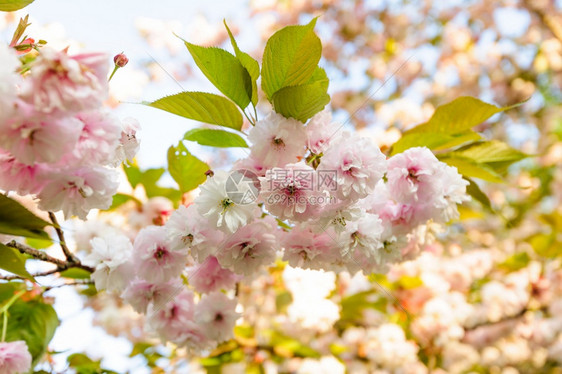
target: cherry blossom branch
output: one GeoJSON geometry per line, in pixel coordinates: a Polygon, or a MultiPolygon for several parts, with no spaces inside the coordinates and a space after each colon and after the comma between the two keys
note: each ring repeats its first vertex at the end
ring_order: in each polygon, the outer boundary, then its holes
{"type": "Polygon", "coordinates": [[[88,280],[76,280],[72,282],[60,284],[58,285],[49,286],[45,287],[44,291],[42,292],[46,292],[52,289],[58,288],[66,286],[78,286],[83,285],[88,286],[93,284],[95,283],[91,280],[87,279],[88,280]]]}
{"type": "MultiPolygon", "coordinates": [[[[33,274],[30,275],[35,278],[37,277],[41,277],[54,274],[59,272],[61,271],[58,267],[55,269],[51,270],[33,274]]],[[[27,279],[23,277],[16,275],[0,275],[0,279],[5,280],[11,280],[22,279],[20,280],[27,279]]]]}
{"type": "Polygon", "coordinates": [[[21,253],[29,255],[33,257],[42,261],[49,262],[57,265],[57,272],[58,272],[72,268],[79,268],[87,271],[91,273],[95,271],[93,268],[82,264],[78,259],[74,258],[74,261],[66,261],[58,259],[38,250],[12,240],[12,241],[6,244],[6,246],[16,249],[21,253]]]}
{"type": "Polygon", "coordinates": [[[52,212],[48,212],[50,220],[52,222],[56,232],[59,239],[60,245],[64,254],[67,259],[69,263],[79,263],[79,261],[71,252],[66,245],[64,234],[58,222],[54,213],[52,212]]]}

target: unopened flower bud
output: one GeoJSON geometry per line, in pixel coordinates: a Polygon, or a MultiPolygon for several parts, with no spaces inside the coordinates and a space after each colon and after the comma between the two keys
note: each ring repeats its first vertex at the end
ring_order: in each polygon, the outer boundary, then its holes
{"type": "Polygon", "coordinates": [[[114,62],[116,66],[120,67],[124,67],[128,62],[129,61],[126,55],[122,53],[118,54],[114,57],[114,62]]]}

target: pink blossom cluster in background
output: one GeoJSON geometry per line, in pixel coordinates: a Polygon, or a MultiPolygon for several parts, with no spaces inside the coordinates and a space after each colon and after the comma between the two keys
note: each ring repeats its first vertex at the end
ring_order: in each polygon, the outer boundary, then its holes
{"type": "Polygon", "coordinates": [[[97,53],[70,55],[67,50],[60,51],[44,46],[35,57],[22,66],[13,48],[1,46],[0,54],[0,188],[7,191],[14,191],[20,195],[33,194],[39,199],[39,208],[48,211],[63,211],[67,218],[75,215],[84,220],[91,209],[105,209],[110,206],[118,185],[117,167],[125,160],[133,160],[139,145],[136,135],[139,125],[133,118],[121,121],[103,108],[103,102],[107,97],[108,60],[106,55],[97,53]]]}

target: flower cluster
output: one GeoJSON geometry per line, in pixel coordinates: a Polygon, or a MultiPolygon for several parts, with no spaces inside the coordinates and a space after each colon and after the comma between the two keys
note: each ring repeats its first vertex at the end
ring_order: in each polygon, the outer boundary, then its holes
{"type": "Polygon", "coordinates": [[[118,234],[105,237],[96,237],[91,240],[91,252],[84,261],[96,268],[91,278],[95,281],[96,288],[111,291],[119,295],[138,312],[147,315],[148,328],[164,340],[195,350],[211,349],[218,343],[231,338],[234,325],[240,314],[235,311],[237,303],[219,291],[238,279],[232,273],[220,268],[214,257],[208,257],[200,269],[195,269],[194,273],[205,272],[205,277],[199,278],[193,275],[193,286],[198,290],[203,290],[207,293],[195,304],[194,293],[185,287],[180,276],[188,262],[187,238],[178,240],[177,236],[169,233],[177,233],[173,223],[189,224],[188,208],[183,207],[175,213],[167,226],[148,226],[140,230],[132,244],[128,237],[118,234]]]}
{"type": "Polygon", "coordinates": [[[70,55],[67,50],[59,51],[45,46],[23,67],[13,49],[1,45],[0,50],[0,189],[16,192],[21,195],[32,194],[38,196],[40,209],[48,211],[63,211],[66,217],[75,216],[84,220],[91,209],[105,209],[110,206],[118,185],[116,167],[126,160],[133,160],[139,145],[136,135],[139,127],[135,120],[129,119],[122,122],[102,107],[108,91],[107,82],[108,64],[106,55],[97,53],[70,55]]]}
{"type": "Polygon", "coordinates": [[[201,263],[207,255],[215,255],[221,266],[241,275],[257,275],[261,266],[271,264],[275,258],[275,251],[283,247],[285,259],[293,266],[340,271],[384,272],[389,263],[400,261],[411,243],[416,241],[415,229],[429,221],[444,223],[458,216],[457,205],[467,200],[466,188],[467,183],[455,169],[441,162],[426,148],[412,148],[387,159],[372,141],[348,132],[339,133],[339,127],[332,121],[329,111],[323,111],[311,119],[307,125],[273,112],[255,124],[248,136],[252,143],[250,155],[236,163],[234,173],[242,169],[255,175],[255,179],[247,178],[236,185],[236,192],[243,195],[259,191],[251,202],[238,200],[228,184],[229,173],[217,172],[201,186],[200,193],[194,202],[199,227],[195,230],[211,233],[213,238],[223,238],[201,248],[202,239],[198,238],[194,256],[201,263]],[[272,217],[285,222],[290,229],[281,231],[273,221],[268,222],[272,217]],[[263,215],[268,219],[259,219],[263,215]]]}
{"type": "MultiPolygon", "coordinates": [[[[236,302],[219,291],[232,291],[238,281],[255,279],[280,256],[292,266],[309,269],[371,273],[386,272],[389,264],[400,262],[417,251],[419,242],[425,240],[427,230],[419,230],[429,221],[444,223],[457,215],[457,204],[466,200],[466,184],[457,171],[441,162],[426,148],[413,148],[387,159],[371,140],[346,132],[340,134],[328,111],[316,115],[307,125],[274,113],[257,122],[248,135],[252,142],[249,156],[237,162],[232,172],[214,171],[200,187],[199,194],[188,206],[182,205],[159,222],[162,226],[148,225],[136,233],[133,245],[126,236],[113,235],[105,239],[94,238],[88,261],[96,270],[92,276],[98,288],[116,292],[137,311],[148,315],[148,326],[163,339],[196,350],[205,350],[229,338],[237,317],[236,302]],[[197,304],[194,292],[202,296],[197,304]],[[180,278],[187,275],[187,284],[180,278]]],[[[337,308],[329,301],[321,297],[315,299],[324,311],[327,329],[338,317],[337,308]]],[[[290,310],[294,323],[307,324],[309,309],[296,302],[290,310]]]]}

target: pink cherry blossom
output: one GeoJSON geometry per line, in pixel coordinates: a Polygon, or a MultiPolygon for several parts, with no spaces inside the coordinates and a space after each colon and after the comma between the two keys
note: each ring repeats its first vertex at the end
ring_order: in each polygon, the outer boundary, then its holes
{"type": "Polygon", "coordinates": [[[180,275],[185,266],[187,259],[187,250],[183,248],[175,248],[171,243],[166,234],[165,228],[161,226],[148,226],[139,232],[134,241],[133,260],[139,277],[148,281],[158,283],[167,281],[172,278],[180,275]]]}
{"type": "Polygon", "coordinates": [[[132,162],[140,148],[140,139],[138,133],[142,128],[136,119],[129,117],[122,120],[121,127],[122,127],[121,131],[120,142],[115,152],[113,163],[114,167],[125,161],[132,162]]]}
{"type": "Polygon", "coordinates": [[[238,274],[249,275],[257,273],[261,267],[271,264],[275,259],[275,254],[278,248],[277,239],[272,226],[262,221],[258,221],[242,227],[222,243],[218,249],[216,256],[221,266],[231,270],[238,274]]]}
{"type": "Polygon", "coordinates": [[[22,374],[30,371],[32,362],[32,357],[28,350],[27,345],[25,341],[15,341],[11,342],[0,342],[0,374],[22,374]]]}
{"type": "Polygon", "coordinates": [[[143,279],[135,278],[128,286],[122,294],[123,299],[130,304],[138,313],[146,313],[149,305],[153,304],[155,309],[159,309],[169,302],[174,299],[175,296],[181,292],[184,287],[180,279],[175,278],[163,283],[150,283],[143,279]]]}
{"type": "Polygon", "coordinates": [[[117,178],[117,174],[115,170],[98,166],[88,167],[81,167],[77,167],[54,171],[48,175],[49,181],[38,195],[39,200],[39,208],[46,211],[55,211],[62,210],[67,218],[75,215],[84,220],[91,209],[106,209],[110,207],[112,203],[112,197],[115,193],[118,187],[117,178]]]}
{"type": "Polygon", "coordinates": [[[121,125],[118,119],[109,113],[101,110],[94,110],[76,114],[76,118],[83,123],[83,128],[74,151],[74,156],[91,164],[109,164],[113,159],[121,137],[121,125]]]}
{"type": "Polygon", "coordinates": [[[288,232],[281,235],[281,243],[284,248],[284,260],[289,262],[289,266],[320,270],[328,267],[335,262],[338,256],[338,252],[337,243],[334,239],[337,235],[329,230],[316,233],[309,228],[301,225],[297,225],[288,232]]]}
{"type": "Polygon", "coordinates": [[[150,307],[148,310],[148,321],[150,328],[154,330],[163,340],[172,342],[181,346],[185,346],[190,349],[199,350],[214,346],[207,338],[203,327],[194,321],[195,304],[193,298],[193,293],[185,289],[172,300],[168,302],[165,306],[160,308],[150,307]]]}
{"type": "Polygon", "coordinates": [[[469,184],[467,180],[463,179],[461,174],[459,174],[457,168],[441,163],[441,171],[438,177],[442,185],[441,193],[438,197],[435,206],[439,211],[436,215],[436,220],[443,222],[448,222],[454,219],[457,219],[459,215],[457,205],[469,200],[470,200],[470,196],[467,194],[466,189],[469,184]]]}
{"type": "Polygon", "coordinates": [[[325,109],[312,117],[306,126],[307,147],[313,154],[321,154],[328,149],[329,145],[341,136],[339,132],[342,126],[338,123],[332,122],[332,115],[330,109],[325,109]]]}
{"type": "Polygon", "coordinates": [[[196,307],[194,315],[196,323],[204,330],[206,336],[210,339],[219,342],[233,338],[233,329],[236,321],[241,315],[235,311],[237,302],[229,298],[221,292],[214,292],[210,294],[204,295],[196,307]]]}
{"type": "Polygon", "coordinates": [[[103,238],[101,237],[95,237],[90,241],[92,249],[90,254],[84,259],[84,263],[88,264],[95,267],[95,271],[91,276],[95,283],[96,289],[100,290],[105,289],[109,291],[123,291],[134,274],[134,270],[132,264],[131,259],[133,247],[128,237],[121,235],[114,235],[103,238]]]}
{"type": "Polygon", "coordinates": [[[408,233],[415,227],[431,218],[433,210],[427,207],[421,202],[418,204],[406,204],[395,201],[388,189],[388,185],[381,180],[377,185],[373,194],[369,195],[366,199],[362,200],[366,205],[367,211],[378,215],[382,220],[385,225],[388,225],[393,234],[398,235],[403,235],[408,233]]]}
{"type": "Polygon", "coordinates": [[[26,103],[18,102],[17,108],[14,115],[7,120],[0,123],[0,146],[11,153],[18,161],[30,165],[36,162],[57,162],[65,154],[72,151],[78,140],[84,124],[73,117],[66,117],[46,116],[33,110],[26,103]]]}
{"type": "Polygon", "coordinates": [[[353,201],[365,197],[373,192],[377,183],[382,177],[386,171],[386,158],[375,144],[371,140],[344,132],[327,148],[322,157],[319,169],[328,172],[333,172],[333,176],[337,187],[336,194],[339,199],[347,199],[353,201]]]}
{"type": "Polygon", "coordinates": [[[338,237],[341,253],[344,257],[358,251],[365,255],[368,258],[375,258],[379,264],[382,256],[379,250],[384,246],[380,239],[383,232],[383,227],[381,219],[375,214],[365,213],[359,219],[352,221],[346,223],[346,229],[338,237]]]}
{"type": "Polygon", "coordinates": [[[221,267],[216,257],[212,256],[208,256],[203,263],[195,266],[188,270],[188,279],[190,284],[194,287],[197,292],[207,293],[224,289],[233,289],[236,282],[240,281],[242,277],[227,269],[221,267]]]}
{"type": "Polygon", "coordinates": [[[306,133],[302,123],[294,119],[288,119],[274,112],[270,112],[265,118],[257,122],[255,126],[249,132],[248,138],[252,144],[251,149],[251,156],[255,159],[261,160],[264,166],[269,168],[276,167],[281,167],[289,163],[299,162],[298,158],[304,156],[306,141],[306,133]]]}
{"type": "Polygon", "coordinates": [[[3,43],[0,46],[0,123],[4,115],[9,113],[10,108],[15,100],[17,91],[16,88],[16,84],[19,83],[21,76],[15,72],[21,65],[21,64],[14,50],[3,43]]]}
{"type": "Polygon", "coordinates": [[[139,230],[148,225],[161,225],[165,223],[173,211],[173,203],[167,198],[160,196],[156,196],[150,198],[136,209],[131,211],[129,214],[128,219],[130,226],[137,230],[139,230]]]}
{"type": "Polygon", "coordinates": [[[234,163],[232,170],[247,170],[253,173],[257,176],[261,177],[265,176],[267,169],[265,166],[263,161],[254,157],[251,155],[246,158],[241,159],[234,163]]]}
{"type": "Polygon", "coordinates": [[[387,180],[388,188],[392,196],[396,201],[409,204],[422,203],[428,204],[434,201],[435,197],[440,195],[441,182],[439,179],[440,163],[429,149],[422,147],[415,147],[407,150],[392,157],[388,161],[388,165],[387,180]]]}
{"type": "Polygon", "coordinates": [[[361,202],[354,202],[347,200],[340,200],[334,197],[330,197],[327,204],[323,206],[321,211],[316,216],[314,220],[307,222],[315,232],[321,232],[331,228],[337,233],[340,233],[346,229],[346,222],[357,220],[364,214],[365,210],[361,208],[361,202]]]}
{"type": "Polygon", "coordinates": [[[14,191],[21,195],[38,193],[44,185],[45,181],[41,176],[44,167],[40,164],[28,165],[22,163],[18,161],[10,153],[0,150],[0,189],[7,191],[14,191]]]}
{"type": "Polygon", "coordinates": [[[43,47],[39,55],[33,64],[30,75],[25,81],[21,95],[23,99],[33,104],[36,110],[51,113],[57,110],[63,112],[77,112],[97,108],[107,96],[107,75],[109,67],[106,54],[97,53],[84,54],[69,56],[66,50],[58,51],[49,47],[43,47]]]}
{"type": "Polygon", "coordinates": [[[302,222],[312,218],[329,199],[323,192],[318,184],[318,174],[313,168],[303,163],[289,164],[282,168],[275,168],[268,170],[265,177],[260,177],[261,187],[260,199],[264,201],[266,209],[271,213],[283,220],[288,219],[295,221],[302,222]]]}
{"type": "MultiPolygon", "coordinates": [[[[200,214],[207,218],[210,223],[216,225],[216,227],[226,232],[234,232],[239,228],[248,223],[253,219],[256,206],[258,206],[254,203],[246,204],[240,204],[232,200],[225,188],[229,173],[222,171],[216,171],[213,176],[208,178],[206,182],[200,186],[200,195],[196,198],[194,202],[200,214]]],[[[239,186],[243,188],[248,186],[239,186]]]]}
{"type": "Polygon", "coordinates": [[[199,213],[195,204],[191,204],[189,207],[181,206],[171,214],[170,218],[164,226],[171,243],[174,248],[189,248],[193,257],[201,263],[212,253],[214,252],[221,241],[223,240],[224,234],[209,224],[208,220],[199,213]]]}

